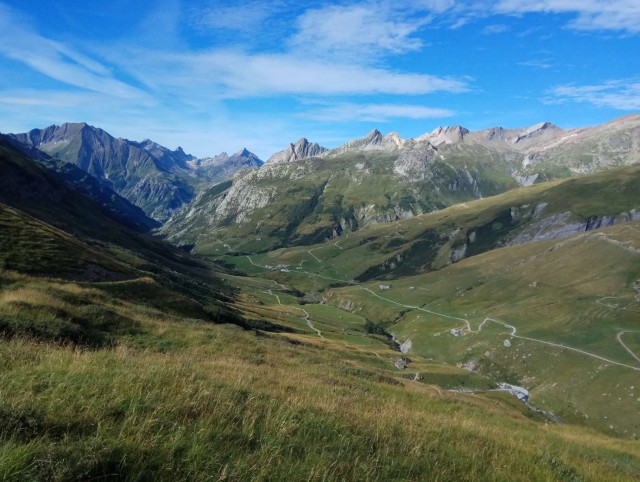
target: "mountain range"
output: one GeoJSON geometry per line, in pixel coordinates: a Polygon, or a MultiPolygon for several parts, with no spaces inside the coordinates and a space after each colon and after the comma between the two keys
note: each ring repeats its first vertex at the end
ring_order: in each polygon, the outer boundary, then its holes
{"type": "Polygon", "coordinates": [[[331,150],[302,138],[263,162],[246,149],[201,159],[148,141],[121,140],[87,124],[66,124],[23,134],[0,135],[0,382],[0,473],[9,480],[195,479],[482,480],[638,480],[640,473],[638,374],[640,370],[640,116],[627,116],[598,127],[564,130],[547,122],[520,129],[492,128],[474,132],[460,126],[442,127],[411,140],[376,130],[331,150]]]}
{"type": "Polygon", "coordinates": [[[524,129],[495,128],[472,132],[459,126],[439,128],[416,139],[403,139],[395,133],[385,135],[375,130],[363,138],[350,141],[339,147],[304,158],[294,158],[298,148],[310,144],[304,139],[277,154],[259,170],[249,170],[226,182],[203,190],[189,204],[185,204],[161,229],[162,234],[175,243],[193,246],[196,252],[206,254],[219,240],[240,251],[253,252],[287,245],[311,244],[363,228],[368,225],[408,218],[458,203],[494,195],[517,187],[631,164],[640,160],[640,115],[621,118],[601,126],[565,130],[546,122],[524,129]]]}
{"type": "Polygon", "coordinates": [[[140,208],[150,217],[161,222],[169,218],[174,211],[193,199],[202,184],[223,180],[246,168],[258,167],[263,163],[253,154],[244,149],[229,157],[225,152],[213,158],[199,159],[186,153],[179,147],[173,151],[150,140],[138,142],[113,137],[103,130],[84,123],[66,123],[59,126],[54,125],[43,129],[35,129],[26,133],[12,135],[13,139],[78,167],[95,177],[101,184],[113,190],[140,208]]]}

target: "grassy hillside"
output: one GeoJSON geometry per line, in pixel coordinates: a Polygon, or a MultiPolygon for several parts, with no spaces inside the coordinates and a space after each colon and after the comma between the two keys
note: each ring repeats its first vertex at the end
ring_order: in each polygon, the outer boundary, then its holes
{"type": "Polygon", "coordinates": [[[322,276],[311,279],[275,270],[281,280],[292,280],[305,290],[325,289],[329,284],[345,280],[391,279],[440,269],[458,260],[453,252],[462,250],[461,258],[483,253],[518,240],[518,236],[539,232],[543,235],[553,230],[573,225],[574,232],[586,229],[586,224],[608,217],[623,223],[627,214],[640,206],[636,193],[640,191],[640,164],[563,180],[552,181],[514,190],[492,197],[455,205],[443,210],[392,223],[370,226],[358,232],[348,233],[331,241],[309,246],[288,248],[247,256],[234,253],[239,247],[220,241],[209,246],[211,255],[224,256],[225,261],[248,273],[263,273],[264,269],[256,266],[279,266],[292,271],[306,271],[322,276]]]}
{"type": "MultiPolygon", "coordinates": [[[[562,218],[565,225],[581,226],[608,216],[622,222],[639,201],[635,193],[640,192],[640,167],[636,165],[607,172],[537,185],[390,224],[372,226],[330,242],[307,247],[295,247],[262,254],[224,256],[225,260],[244,272],[307,292],[307,300],[328,303],[394,333],[400,342],[411,340],[410,356],[415,355],[468,368],[492,381],[519,384],[531,389],[534,404],[552,411],[563,419],[627,437],[640,436],[640,419],[634,416],[640,403],[635,388],[639,364],[637,287],[640,274],[638,255],[640,232],[637,222],[622,223],[608,229],[566,233],[568,237],[503,247],[551,219],[562,218]],[[466,244],[465,258],[453,262],[452,252],[466,244]],[[450,335],[451,328],[462,328],[464,335],[456,338],[450,335]],[[510,337],[513,325],[518,334],[538,341],[510,337]],[[483,323],[488,317],[510,326],[490,321],[483,323]],[[587,356],[572,349],[587,351],[587,356]],[[391,286],[381,291],[380,285],[391,286]]],[[[218,246],[221,254],[229,248],[218,246]]]]}
{"type": "Polygon", "coordinates": [[[383,291],[374,283],[332,290],[323,295],[330,303],[347,308],[353,313],[383,324],[403,342],[410,338],[412,345],[409,355],[417,354],[434,360],[465,367],[496,380],[523,385],[532,390],[532,402],[553,412],[565,420],[593,426],[605,431],[635,438],[640,436],[640,419],[637,415],[640,398],[636,389],[640,368],[640,223],[630,223],[557,241],[547,241],[500,249],[464,260],[438,272],[393,280],[390,289],[383,291]],[[462,329],[462,336],[451,336],[450,329],[462,329]]]}
{"type": "MultiPolygon", "coordinates": [[[[242,276],[121,226],[66,184],[26,162],[21,189],[1,192],[12,205],[0,204],[0,476],[4,480],[427,480],[637,480],[640,476],[636,385],[640,369],[637,318],[640,272],[637,222],[563,239],[496,249],[447,265],[441,257],[440,271],[394,279],[384,291],[380,281],[363,285],[351,279],[391,256],[378,243],[417,257],[446,231],[491,222],[511,203],[543,194],[552,214],[555,200],[568,191],[558,184],[519,191],[398,223],[372,227],[333,243],[261,255],[224,258],[258,277],[242,276]],[[531,389],[532,407],[496,389],[496,382],[517,383],[531,389]],[[462,328],[462,336],[450,336],[451,327],[462,328]],[[327,253],[337,253],[329,267],[327,253]]],[[[613,213],[631,198],[596,182],[613,204],[613,213]]],[[[612,174],[627,189],[635,189],[633,170],[612,174]]]]}
{"type": "MultiPolygon", "coordinates": [[[[633,480],[640,476],[640,446],[637,441],[618,440],[568,425],[549,425],[508,398],[452,393],[407,378],[390,364],[384,344],[373,349],[306,334],[258,335],[230,325],[214,325],[166,312],[112,291],[114,283],[77,283],[37,280],[4,272],[0,312],[5,314],[16,304],[58,305],[57,310],[87,311],[109,310],[121,327],[113,332],[114,346],[87,350],[16,337],[0,340],[2,399],[0,403],[0,468],[3,480],[72,480],[101,478],[109,480],[249,479],[450,480],[633,480]]],[[[445,379],[456,374],[457,370],[422,362],[421,369],[445,379]]],[[[129,285],[127,293],[136,292],[141,286],[129,285]]]]}
{"type": "Polygon", "coordinates": [[[489,154],[469,167],[467,158],[449,158],[445,161],[434,159],[423,178],[407,178],[396,173],[393,168],[399,153],[379,152],[347,152],[335,157],[308,159],[291,164],[272,165],[249,173],[221,188],[217,185],[205,192],[187,209],[164,226],[160,231],[175,243],[194,246],[194,253],[209,255],[214,254],[216,240],[221,240],[237,251],[247,253],[294,245],[307,245],[323,241],[342,232],[351,232],[372,223],[393,221],[424,212],[428,212],[485,195],[495,194],[518,185],[507,173],[505,161],[489,154]]]}

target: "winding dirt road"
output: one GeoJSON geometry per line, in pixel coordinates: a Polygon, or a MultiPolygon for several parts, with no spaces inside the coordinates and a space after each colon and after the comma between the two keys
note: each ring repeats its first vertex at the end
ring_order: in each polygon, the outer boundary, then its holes
{"type": "MultiPolygon", "coordinates": [[[[292,271],[292,272],[353,285],[358,286],[365,291],[377,298],[398,306],[423,312],[449,319],[463,322],[465,326],[460,329],[472,333],[480,333],[484,325],[488,322],[493,322],[503,326],[511,330],[510,337],[517,338],[554,347],[564,350],[572,351],[614,365],[619,366],[640,372],[640,368],[611,360],[596,354],[562,344],[555,343],[529,337],[517,335],[517,328],[510,324],[495,319],[487,316],[479,326],[477,330],[473,330],[470,323],[467,319],[433,311],[417,306],[401,303],[382,296],[356,282],[327,277],[305,271],[292,271]]],[[[623,331],[617,334],[617,340],[628,353],[635,359],[640,362],[640,358],[622,341],[622,335],[628,331],[623,331]]],[[[321,332],[314,327],[310,320],[309,314],[301,308],[293,307],[304,312],[307,325],[322,337],[321,332]]],[[[640,299],[640,279],[634,283],[633,287],[639,294],[635,297],[640,299]]],[[[248,255],[247,257],[252,265],[263,267],[254,263],[248,255]]]]}
{"type": "MultiPolygon", "coordinates": [[[[310,318],[310,314],[305,310],[301,308],[295,306],[289,305],[284,305],[281,301],[278,295],[274,294],[271,290],[261,291],[262,292],[268,294],[275,297],[277,301],[278,305],[285,306],[299,310],[303,312],[305,316],[301,318],[303,318],[307,325],[311,330],[315,331],[320,338],[324,338],[320,330],[315,327],[312,322],[310,318]]],[[[284,285],[279,285],[282,286],[284,285]]]]}

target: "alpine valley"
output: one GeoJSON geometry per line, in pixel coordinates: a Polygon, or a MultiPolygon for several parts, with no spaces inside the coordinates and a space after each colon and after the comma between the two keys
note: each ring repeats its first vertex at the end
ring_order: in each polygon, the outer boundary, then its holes
{"type": "Polygon", "coordinates": [[[82,122],[0,136],[0,476],[4,480],[409,480],[640,480],[640,115],[629,115],[601,125],[566,130],[547,122],[521,128],[493,127],[473,132],[461,126],[440,127],[413,139],[375,131],[330,150],[303,137],[263,161],[246,149],[199,158],[152,142],[123,140],[82,122]]]}

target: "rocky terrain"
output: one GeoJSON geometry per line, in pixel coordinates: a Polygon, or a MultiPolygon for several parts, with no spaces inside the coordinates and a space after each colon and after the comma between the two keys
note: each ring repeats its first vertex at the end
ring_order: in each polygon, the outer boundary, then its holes
{"type": "Polygon", "coordinates": [[[295,143],[292,143],[286,148],[272,155],[266,162],[266,164],[273,164],[293,162],[295,161],[318,156],[328,151],[328,149],[316,143],[310,143],[306,138],[302,138],[295,143]]]}
{"type": "Polygon", "coordinates": [[[240,170],[259,166],[263,163],[253,154],[244,149],[230,157],[226,153],[210,158],[200,160],[186,153],[179,147],[173,151],[150,140],[139,142],[114,137],[103,130],[84,123],[66,123],[59,126],[54,125],[43,129],[35,129],[26,133],[12,135],[13,139],[44,152],[63,161],[73,164],[98,179],[100,183],[116,192],[138,207],[142,208],[147,215],[161,222],[165,221],[175,210],[193,199],[202,186],[231,177],[240,170]]]}
{"type": "Polygon", "coordinates": [[[334,149],[322,151],[311,157],[314,145],[303,139],[271,157],[262,169],[242,174],[232,181],[203,191],[171,218],[162,229],[163,234],[176,243],[194,246],[208,246],[215,239],[222,239],[248,250],[271,248],[294,243],[310,244],[370,225],[404,219],[461,202],[493,195],[513,188],[634,163],[640,161],[640,115],[622,117],[601,126],[564,130],[548,122],[521,129],[493,128],[473,132],[460,126],[438,128],[415,139],[404,139],[395,133],[385,135],[377,130],[334,149]]]}

